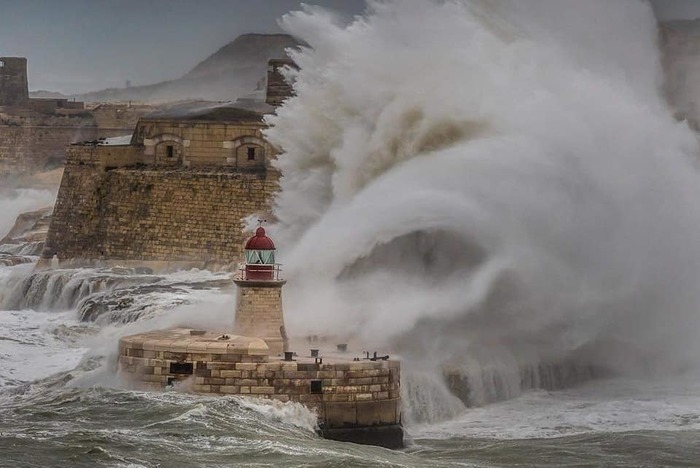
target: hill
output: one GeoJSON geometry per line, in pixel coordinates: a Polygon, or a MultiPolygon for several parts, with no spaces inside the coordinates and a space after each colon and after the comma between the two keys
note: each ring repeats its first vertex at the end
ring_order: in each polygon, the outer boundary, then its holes
{"type": "Polygon", "coordinates": [[[201,62],[181,78],[149,85],[124,88],[113,88],[71,96],[76,99],[88,102],[123,101],[164,102],[192,99],[198,99],[212,101],[228,101],[243,97],[251,97],[262,98],[264,93],[264,83],[268,59],[286,57],[285,48],[298,46],[298,42],[287,34],[243,34],[201,62]]]}

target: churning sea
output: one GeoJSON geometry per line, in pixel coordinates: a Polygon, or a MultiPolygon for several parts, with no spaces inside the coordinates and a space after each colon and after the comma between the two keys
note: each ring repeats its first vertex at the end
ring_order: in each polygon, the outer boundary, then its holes
{"type": "MultiPolygon", "coordinates": [[[[641,379],[601,379],[560,391],[529,391],[511,399],[465,410],[446,420],[406,422],[407,448],[398,451],[319,439],[314,430],[314,416],[302,406],[231,397],[200,396],[174,391],[160,393],[125,390],[116,377],[114,362],[118,336],[186,321],[199,309],[200,326],[227,322],[233,303],[226,275],[195,271],[160,276],[108,270],[61,270],[50,273],[32,273],[32,264],[1,268],[0,357],[0,467],[44,467],[48,466],[105,467],[281,466],[292,467],[613,466],[700,466],[700,373],[641,379]]],[[[403,381],[403,387],[420,383],[403,381]]],[[[421,404],[407,399],[406,405],[421,404]]]]}
{"type": "MultiPolygon", "coordinates": [[[[301,467],[700,466],[700,371],[686,363],[698,366],[700,186],[697,134],[675,119],[660,90],[662,72],[656,20],[648,2],[615,0],[501,0],[398,0],[377,2],[348,24],[314,7],[283,17],[281,27],[311,46],[297,52],[296,96],[279,109],[266,134],[271,144],[285,150],[278,160],[283,173],[274,213],[286,226],[274,240],[287,247],[285,268],[300,286],[284,295],[297,301],[293,321],[352,328],[366,336],[436,344],[441,352],[462,353],[465,342],[503,344],[516,358],[524,348],[562,356],[572,349],[619,373],[556,391],[524,390],[468,408],[440,390],[438,371],[430,378],[401,369],[407,447],[397,451],[319,439],[314,430],[314,416],[301,406],[229,397],[198,396],[176,391],[154,393],[126,390],[117,377],[115,358],[119,336],[184,324],[205,328],[229,327],[233,321],[233,292],[229,276],[196,270],[158,276],[126,269],[33,271],[32,263],[0,268],[0,467],[301,467]],[[647,375],[621,377],[626,362],[643,363],[648,356],[679,365],[647,375]]],[[[0,201],[0,235],[7,231],[20,211],[52,204],[53,195],[23,195],[0,201]]],[[[424,353],[429,364],[442,365],[438,355],[424,353]]],[[[498,369],[483,373],[498,379],[498,369]]]]}

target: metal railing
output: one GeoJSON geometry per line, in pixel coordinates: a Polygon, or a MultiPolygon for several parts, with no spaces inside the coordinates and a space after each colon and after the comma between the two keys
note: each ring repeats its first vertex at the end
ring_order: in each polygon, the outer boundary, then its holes
{"type": "Polygon", "coordinates": [[[282,272],[281,264],[277,263],[271,264],[248,264],[244,262],[238,264],[237,272],[234,276],[234,279],[243,280],[272,281],[280,281],[282,278],[281,272],[282,272]]]}

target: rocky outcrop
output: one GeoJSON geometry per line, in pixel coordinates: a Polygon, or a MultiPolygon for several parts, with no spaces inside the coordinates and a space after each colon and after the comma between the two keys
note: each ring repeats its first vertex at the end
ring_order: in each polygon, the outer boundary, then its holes
{"type": "Polygon", "coordinates": [[[0,242],[0,244],[14,244],[35,242],[40,241],[44,241],[48,232],[53,207],[46,207],[36,211],[19,214],[13,227],[5,237],[0,242]]]}
{"type": "Polygon", "coordinates": [[[8,266],[33,261],[27,256],[36,256],[40,254],[43,249],[46,239],[52,214],[53,207],[47,207],[36,211],[20,214],[11,230],[0,242],[0,264],[8,266]]]}

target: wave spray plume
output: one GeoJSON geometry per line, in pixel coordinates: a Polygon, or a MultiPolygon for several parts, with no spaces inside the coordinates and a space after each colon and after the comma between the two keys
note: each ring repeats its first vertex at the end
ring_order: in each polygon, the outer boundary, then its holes
{"type": "Polygon", "coordinates": [[[344,25],[322,9],[310,7],[283,17],[282,27],[311,46],[294,54],[296,94],[270,120],[269,139],[284,150],[277,163],[283,174],[275,208],[278,223],[274,228],[290,283],[286,293],[287,326],[296,334],[343,330],[367,346],[392,344],[414,365],[495,368],[520,380],[517,369],[537,363],[573,360],[617,372],[680,368],[697,363],[700,314],[700,243],[700,182],[695,165],[698,152],[696,136],[684,124],[675,121],[661,94],[661,72],[655,20],[650,5],[637,1],[459,1],[391,0],[369,2],[365,14],[344,25]]]}

